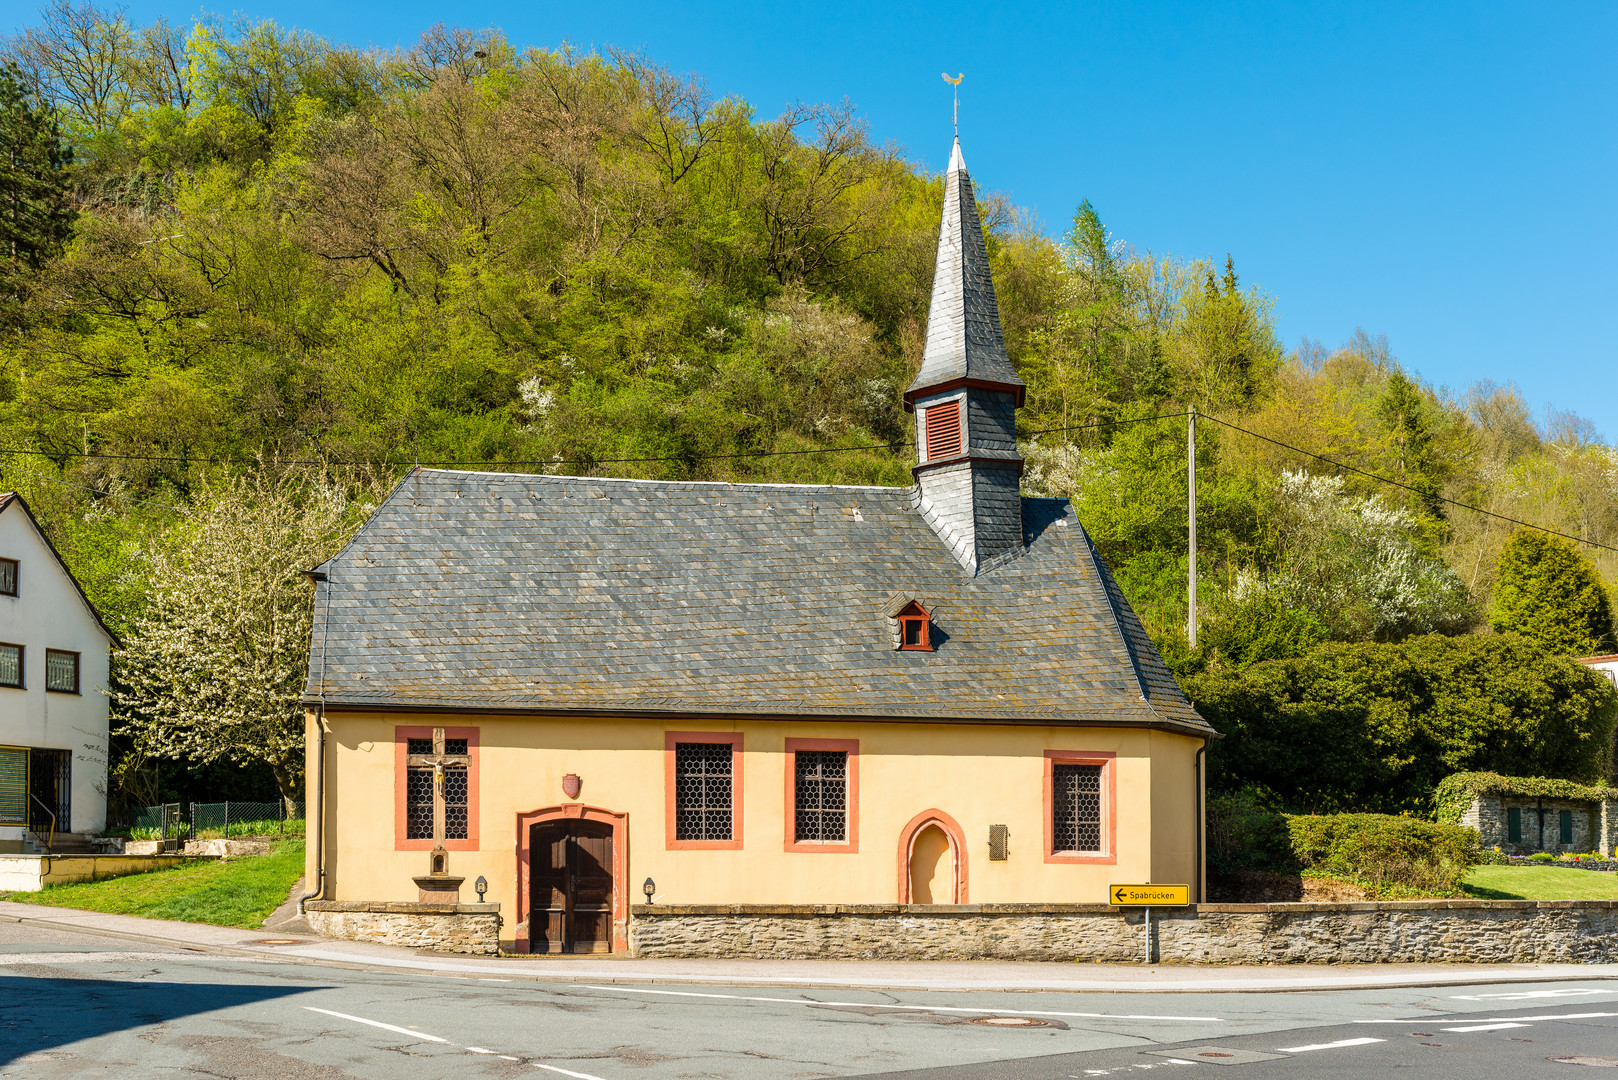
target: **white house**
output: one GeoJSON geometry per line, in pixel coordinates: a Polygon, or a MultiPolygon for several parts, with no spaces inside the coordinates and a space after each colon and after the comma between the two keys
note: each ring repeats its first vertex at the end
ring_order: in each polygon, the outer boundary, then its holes
{"type": "Polygon", "coordinates": [[[54,827],[57,834],[98,832],[105,827],[109,703],[106,694],[110,648],[116,640],[42,531],[22,497],[13,493],[0,494],[0,851],[24,851],[29,828],[43,841],[54,827]]]}

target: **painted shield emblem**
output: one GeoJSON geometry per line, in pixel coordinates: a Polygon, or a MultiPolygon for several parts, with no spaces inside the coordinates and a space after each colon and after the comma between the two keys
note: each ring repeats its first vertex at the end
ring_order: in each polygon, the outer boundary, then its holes
{"type": "Polygon", "coordinates": [[[578,774],[569,774],[564,776],[562,782],[563,791],[568,798],[572,799],[576,799],[579,795],[581,788],[581,780],[578,774]]]}

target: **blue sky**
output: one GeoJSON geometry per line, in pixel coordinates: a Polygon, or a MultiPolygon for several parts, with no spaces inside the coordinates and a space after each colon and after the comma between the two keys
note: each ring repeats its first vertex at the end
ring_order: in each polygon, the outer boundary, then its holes
{"type": "MultiPolygon", "coordinates": [[[[1359,327],[1388,336],[1394,355],[1429,382],[1461,390],[1478,378],[1518,384],[1532,409],[1574,409],[1618,441],[1618,351],[1613,328],[1618,282],[1618,3],[989,4],[747,3],[436,4],[263,0],[240,11],[357,44],[406,45],[433,21],[503,28],[516,44],[637,48],[673,70],[703,74],[716,95],[738,95],[769,116],[793,101],[853,100],[879,140],[898,142],[916,162],[941,169],[950,148],[949,93],[939,74],[962,72],[961,141],[976,182],[1034,210],[1048,232],[1061,232],[1081,198],[1091,198],[1115,236],[1163,255],[1235,259],[1242,279],[1271,293],[1288,347],[1305,335],[1334,346],[1359,327]]],[[[193,16],[196,5],[132,0],[131,18],[193,16]]],[[[17,3],[0,23],[27,21],[27,3],[17,3]]]]}

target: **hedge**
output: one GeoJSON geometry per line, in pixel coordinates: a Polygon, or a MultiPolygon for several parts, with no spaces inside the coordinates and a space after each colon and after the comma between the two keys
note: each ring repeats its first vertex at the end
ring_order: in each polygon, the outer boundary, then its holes
{"type": "Polygon", "coordinates": [[[1247,790],[1211,797],[1208,809],[1208,856],[1210,873],[1221,878],[1249,870],[1294,874],[1309,871],[1359,882],[1380,896],[1420,894],[1457,895],[1467,868],[1482,859],[1477,832],[1467,828],[1409,817],[1359,813],[1328,815],[1284,815],[1267,806],[1259,793],[1247,790]]]}
{"type": "Polygon", "coordinates": [[[1439,823],[1456,824],[1478,795],[1488,794],[1596,802],[1607,799],[1618,799],[1618,788],[1584,785],[1571,781],[1551,778],[1506,776],[1490,772],[1455,773],[1440,782],[1433,794],[1434,817],[1439,823]]]}

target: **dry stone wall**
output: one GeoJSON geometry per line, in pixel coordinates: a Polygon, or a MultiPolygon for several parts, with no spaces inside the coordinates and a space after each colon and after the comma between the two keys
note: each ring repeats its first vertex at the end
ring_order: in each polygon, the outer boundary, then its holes
{"type": "MultiPolygon", "coordinates": [[[[1597,963],[1618,961],[1618,902],[1425,901],[1312,904],[1205,905],[1152,912],[1152,955],[1155,962],[1215,964],[1447,962],[1528,963],[1597,963]]],[[[1138,963],[1144,955],[1143,913],[1088,906],[980,905],[957,907],[898,906],[796,907],[636,907],[632,910],[631,948],[645,957],[762,958],[983,959],[1138,963]]]]}
{"type": "Polygon", "coordinates": [[[498,904],[414,903],[391,903],[311,901],[305,905],[305,916],[313,932],[330,937],[404,947],[480,955],[498,955],[501,920],[498,904]]]}

